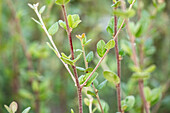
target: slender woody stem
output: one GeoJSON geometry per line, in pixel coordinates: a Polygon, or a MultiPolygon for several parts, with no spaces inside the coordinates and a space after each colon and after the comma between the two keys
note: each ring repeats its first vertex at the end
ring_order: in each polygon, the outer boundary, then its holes
{"type": "MultiPolygon", "coordinates": [[[[139,67],[139,64],[137,60],[137,56],[136,49],[134,43],[135,45],[135,38],[131,33],[129,29],[128,22],[125,23],[127,23],[126,28],[127,26],[127,31],[129,35],[132,48],[132,54],[133,52],[132,59],[136,67],[139,67]]],[[[144,93],[144,87],[143,80],[141,79],[139,79],[138,82],[139,89],[141,98],[143,102],[146,113],[150,113],[149,106],[149,105],[146,100],[144,93]]]]}
{"type": "MultiPolygon", "coordinates": [[[[99,99],[98,91],[95,87],[92,81],[92,86],[95,92],[97,100],[98,100],[99,105],[102,112],[103,113],[104,113],[103,109],[101,105],[100,98],[99,99]]],[[[86,68],[87,70],[88,68],[88,62],[86,61],[86,57],[85,52],[84,45],[81,39],[81,43],[83,52],[84,60],[86,68]]]]}
{"type": "Polygon", "coordinates": [[[49,34],[47,29],[43,21],[41,16],[38,11],[38,5],[34,7],[36,8],[34,10],[36,14],[37,15],[39,20],[41,24],[41,26],[45,32],[52,45],[54,49],[57,53],[57,56],[61,61],[71,76],[71,77],[76,85],[75,77],[74,79],[74,77],[68,66],[61,58],[61,56],[53,40],[51,35],[49,34]]]}
{"type": "MultiPolygon", "coordinates": [[[[71,32],[72,31],[70,27],[69,29],[68,19],[67,21],[67,15],[65,7],[65,5],[62,5],[62,8],[64,17],[66,24],[67,29],[67,33],[70,45],[70,49],[72,58],[72,60],[74,60],[74,56],[73,45],[72,41],[71,32]]],[[[81,91],[82,93],[82,88],[81,88],[78,80],[78,76],[75,64],[72,66],[73,69],[76,81],[77,90],[79,103],[79,113],[83,113],[82,99],[82,95],[81,91]]]]}
{"type": "Polygon", "coordinates": [[[87,82],[91,77],[97,69],[105,57],[109,51],[109,48],[105,53],[103,57],[102,57],[98,63],[89,76],[86,80],[81,86],[82,89],[84,85],[85,86],[87,82]]]}
{"type": "Polygon", "coordinates": [[[101,104],[99,94],[98,96],[98,91],[95,87],[93,83],[92,82],[92,86],[95,92],[96,96],[97,99],[102,113],[104,113],[104,111],[101,104]]]}
{"type": "MultiPolygon", "coordinates": [[[[115,49],[117,64],[117,73],[120,80],[120,83],[116,86],[117,90],[117,96],[118,110],[120,112],[122,112],[121,107],[121,60],[119,58],[119,51],[118,42],[118,38],[116,38],[115,41],[115,49]]],[[[114,17],[114,34],[117,34],[117,21],[118,19],[116,15],[114,17]]],[[[117,8],[114,8],[115,11],[117,8]]],[[[113,37],[114,39],[114,36],[113,37]]]]}

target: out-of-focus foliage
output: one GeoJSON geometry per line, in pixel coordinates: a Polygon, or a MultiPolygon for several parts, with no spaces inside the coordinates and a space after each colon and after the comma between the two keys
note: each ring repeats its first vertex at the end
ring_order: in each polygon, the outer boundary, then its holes
{"type": "MultiPolygon", "coordinates": [[[[47,45],[48,40],[42,30],[30,17],[36,17],[33,11],[28,7],[27,3],[35,3],[39,2],[41,6],[45,6],[39,11],[41,12],[45,23],[50,32],[53,36],[55,43],[59,50],[69,56],[70,53],[67,36],[65,30],[60,27],[58,31],[58,24],[64,28],[66,24],[62,21],[63,19],[61,7],[55,4],[55,0],[1,0],[0,3],[0,82],[0,112],[6,113],[6,109],[2,107],[4,104],[9,105],[14,100],[18,103],[19,107],[18,111],[20,112],[25,108],[29,106],[31,107],[30,113],[38,112],[37,105],[40,109],[39,113],[69,113],[71,108],[74,108],[70,111],[77,113],[78,109],[77,108],[76,87],[68,73],[60,61],[47,45]],[[50,29],[52,25],[53,29],[51,31],[50,29]]],[[[123,58],[121,66],[122,68],[122,99],[123,97],[122,104],[127,111],[131,106],[127,106],[126,99],[131,99],[130,105],[136,106],[128,112],[133,113],[140,113],[142,103],[140,99],[137,83],[135,79],[140,77],[149,78],[145,83],[148,87],[145,87],[145,96],[150,104],[152,113],[170,113],[169,103],[170,104],[170,54],[170,23],[169,19],[170,13],[170,0],[141,0],[140,7],[142,8],[140,21],[138,21],[137,14],[132,11],[122,13],[122,11],[113,12],[122,17],[127,16],[131,17],[135,14],[134,18],[129,18],[134,21],[129,24],[131,31],[136,38],[137,36],[136,43],[140,44],[144,42],[144,66],[143,64],[140,70],[135,68],[129,57],[132,53],[130,43],[127,41],[128,37],[124,29],[120,33],[119,37],[121,40],[120,45],[121,49],[120,54],[123,58]],[[152,73],[154,67],[150,67],[151,64],[155,64],[156,68],[152,73]],[[135,95],[135,104],[132,96],[126,96],[129,95],[135,95]]],[[[86,56],[89,62],[89,67],[93,67],[97,64],[98,56],[102,57],[107,49],[106,48],[102,46],[111,39],[114,32],[112,26],[106,27],[112,24],[111,16],[113,11],[112,0],[71,0],[69,4],[66,5],[68,13],[72,15],[67,17],[78,16],[73,14],[79,14],[82,21],[78,20],[70,19],[70,23],[76,23],[69,26],[73,28],[78,27],[72,32],[74,48],[81,48],[80,41],[76,37],[76,35],[85,32],[87,36],[83,39],[92,39],[86,47],[85,45],[86,51],[91,52],[86,56]],[[101,39],[106,41],[101,41],[97,43],[101,39]],[[89,51],[91,51],[98,51],[95,53],[89,51]]],[[[112,83],[104,81],[103,70],[111,70],[116,73],[116,63],[112,62],[116,60],[113,51],[111,51],[98,69],[98,75],[97,80],[94,80],[94,85],[98,86],[99,93],[102,105],[106,113],[116,112],[117,110],[115,85],[112,83]]],[[[90,99],[84,98],[84,112],[88,113],[88,100],[90,99]]],[[[100,110],[97,100],[92,100],[95,107],[94,111],[99,112],[100,110]]],[[[77,62],[81,65],[80,66],[84,65],[82,56],[77,62]]],[[[84,68],[79,67],[78,75],[82,75],[82,70],[85,71],[84,68]]],[[[135,11],[139,8],[137,1],[134,6],[135,11]]],[[[89,96],[93,96],[94,92],[87,92],[89,96]]],[[[120,17],[118,25],[122,22],[120,17]]],[[[127,0],[127,2],[131,3],[131,0],[127,0]]],[[[91,68],[87,69],[90,73],[91,68]]],[[[109,45],[107,48],[111,48],[109,45]]],[[[82,95],[85,97],[88,95],[82,95]]]]}

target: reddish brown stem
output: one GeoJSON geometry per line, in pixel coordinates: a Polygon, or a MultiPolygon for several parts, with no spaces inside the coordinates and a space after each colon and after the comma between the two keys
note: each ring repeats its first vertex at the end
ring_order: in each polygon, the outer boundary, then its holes
{"type": "MultiPolygon", "coordinates": [[[[68,23],[66,9],[65,10],[65,5],[62,5],[62,7],[64,18],[66,23],[67,33],[69,41],[71,54],[72,58],[73,61],[74,59],[74,55],[73,46],[71,34],[72,29],[70,28],[68,23]]],[[[81,88],[78,80],[78,76],[75,64],[72,66],[76,81],[77,89],[79,104],[79,113],[83,113],[82,99],[82,95],[81,91],[82,93],[82,88],[81,88]]]]}
{"type": "MultiPolygon", "coordinates": [[[[121,61],[119,58],[119,51],[118,42],[118,38],[116,38],[115,41],[115,51],[116,55],[117,67],[117,73],[119,77],[121,79],[121,61]]],[[[118,111],[121,112],[122,112],[121,107],[121,80],[120,81],[120,83],[116,86],[117,90],[117,97],[118,111]]],[[[114,33],[113,40],[114,38],[117,33],[117,20],[118,20],[117,16],[114,16],[114,33]]],[[[114,8],[115,11],[117,8],[114,8]]]]}
{"type": "MultiPolygon", "coordinates": [[[[139,64],[137,60],[137,56],[136,49],[134,43],[135,45],[135,38],[131,33],[129,29],[128,23],[126,20],[127,26],[126,24],[128,35],[129,35],[132,48],[132,54],[133,52],[132,57],[132,59],[136,67],[139,67],[139,64]]],[[[144,93],[144,86],[143,81],[144,80],[140,79],[139,78],[138,83],[140,95],[144,105],[145,111],[146,113],[150,113],[149,108],[149,106],[146,100],[144,93]]]]}

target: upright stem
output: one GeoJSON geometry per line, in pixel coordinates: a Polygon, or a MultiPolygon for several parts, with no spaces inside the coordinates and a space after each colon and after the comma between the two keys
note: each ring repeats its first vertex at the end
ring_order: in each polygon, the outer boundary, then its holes
{"type": "MultiPolygon", "coordinates": [[[[74,55],[73,46],[71,34],[72,29],[70,28],[69,27],[68,20],[67,19],[67,15],[65,7],[65,5],[62,5],[62,8],[64,17],[66,24],[67,29],[67,33],[69,41],[71,54],[72,58],[73,61],[74,59],[74,55]]],[[[82,99],[82,95],[81,91],[82,93],[82,88],[81,88],[78,80],[78,76],[75,64],[72,66],[76,81],[77,89],[79,104],[79,113],[83,113],[82,99]]]]}
{"type": "MultiPolygon", "coordinates": [[[[102,112],[103,113],[104,113],[100,100],[100,98],[98,94],[98,91],[95,87],[92,81],[92,85],[94,92],[95,90],[96,97],[98,101],[100,108],[102,112]]],[[[86,61],[86,57],[85,52],[84,45],[82,41],[81,39],[81,42],[82,48],[84,59],[86,69],[88,69],[88,62],[86,61]]]]}
{"type": "MultiPolygon", "coordinates": [[[[135,38],[131,33],[129,29],[128,22],[126,22],[127,24],[126,28],[127,26],[127,31],[130,37],[131,47],[132,45],[132,50],[133,56],[132,54],[132,59],[136,67],[139,67],[139,62],[138,64],[137,58],[136,49],[134,43],[135,45],[134,41],[135,43],[135,38]]],[[[145,110],[146,113],[150,113],[149,106],[149,105],[146,100],[144,93],[144,87],[143,80],[141,79],[139,79],[138,82],[139,89],[141,98],[143,102],[145,110]]]]}
{"type": "MultiPolygon", "coordinates": [[[[117,97],[118,111],[121,112],[122,112],[121,107],[121,60],[119,58],[119,51],[118,42],[118,38],[116,38],[115,41],[115,49],[117,64],[117,72],[118,76],[120,79],[120,83],[116,86],[117,90],[117,97]]],[[[114,17],[114,33],[113,40],[114,38],[117,33],[117,21],[118,19],[116,15],[114,17]]],[[[115,11],[117,8],[114,8],[115,11]]]]}

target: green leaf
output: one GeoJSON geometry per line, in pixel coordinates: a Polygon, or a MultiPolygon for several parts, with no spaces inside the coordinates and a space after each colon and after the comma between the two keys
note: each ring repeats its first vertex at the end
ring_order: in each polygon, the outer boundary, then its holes
{"type": "Polygon", "coordinates": [[[93,70],[94,69],[90,67],[88,68],[83,72],[92,72],[93,70]]]}
{"type": "Polygon", "coordinates": [[[114,9],[113,14],[119,16],[123,18],[129,18],[134,16],[135,14],[135,10],[131,9],[132,10],[123,11],[119,9],[116,10],[115,11],[114,9]]]}
{"type": "Polygon", "coordinates": [[[24,98],[29,99],[33,99],[34,97],[32,93],[27,90],[23,89],[20,89],[19,91],[19,95],[24,98]]]}
{"type": "Polygon", "coordinates": [[[105,46],[105,42],[102,40],[100,40],[97,44],[97,52],[100,57],[104,57],[102,56],[104,55],[106,51],[105,46]]]}
{"type": "MultiPolygon", "coordinates": [[[[128,0],[128,3],[131,4],[133,3],[133,0],[128,0]]],[[[136,3],[136,0],[135,1],[136,3]]]]}
{"type": "Polygon", "coordinates": [[[93,84],[96,88],[98,86],[98,82],[96,78],[93,82],[93,84]]]}
{"type": "Polygon", "coordinates": [[[79,60],[82,54],[81,52],[73,61],[75,63],[79,60]]]}
{"type": "Polygon", "coordinates": [[[133,108],[135,101],[135,100],[134,96],[129,96],[127,97],[123,100],[121,101],[122,107],[123,110],[127,111],[131,109],[132,108],[133,108]]]}
{"type": "Polygon", "coordinates": [[[12,113],[15,113],[17,111],[18,107],[17,103],[14,101],[9,105],[10,110],[11,108],[12,113]]]}
{"type": "Polygon", "coordinates": [[[46,7],[45,5],[41,7],[39,11],[39,14],[42,14],[44,11],[46,7]]]}
{"type": "Polygon", "coordinates": [[[4,105],[4,106],[9,113],[12,113],[11,107],[10,109],[7,105],[4,105]]]}
{"type": "Polygon", "coordinates": [[[60,26],[66,30],[67,28],[66,27],[66,23],[64,21],[60,20],[58,22],[60,26]]]}
{"type": "Polygon", "coordinates": [[[115,42],[112,38],[105,46],[106,49],[110,49],[114,48],[115,44],[115,42]]]}
{"type": "Polygon", "coordinates": [[[87,91],[87,95],[88,94],[95,97],[97,95],[95,93],[91,91],[87,91]]]}
{"type": "Polygon", "coordinates": [[[82,67],[76,67],[77,70],[84,72],[84,71],[87,70],[82,67]]]}
{"type": "Polygon", "coordinates": [[[97,89],[100,90],[106,86],[107,82],[107,80],[104,81],[97,86],[97,89]]]}
{"type": "Polygon", "coordinates": [[[54,2],[58,5],[63,5],[67,4],[70,0],[57,0],[54,2]]]}
{"type": "MultiPolygon", "coordinates": [[[[95,79],[97,78],[98,74],[99,73],[95,72],[93,74],[87,82],[85,86],[86,87],[90,86],[95,79]]],[[[88,78],[91,73],[92,72],[88,73],[84,76],[84,81],[88,78]]]]}
{"type": "Polygon", "coordinates": [[[137,79],[145,79],[149,78],[150,74],[151,73],[145,72],[136,72],[132,74],[132,78],[137,79]]]}
{"type": "Polygon", "coordinates": [[[69,27],[73,28],[72,27],[73,22],[74,24],[74,20],[72,15],[69,15],[67,16],[69,27]]]}
{"type": "Polygon", "coordinates": [[[31,18],[33,21],[40,25],[42,25],[39,21],[33,18],[31,18]]]}
{"type": "Polygon", "coordinates": [[[73,60],[68,59],[64,57],[61,57],[61,58],[65,63],[70,65],[74,65],[74,64],[73,60]]]}
{"type": "Polygon", "coordinates": [[[57,56],[58,56],[58,54],[56,50],[50,45],[51,44],[47,42],[48,47],[54,51],[57,56]]]}
{"type": "Polygon", "coordinates": [[[68,22],[70,28],[76,28],[81,21],[79,15],[77,14],[73,14],[75,15],[69,15],[67,16],[68,22]]]}
{"type": "Polygon", "coordinates": [[[144,87],[144,94],[147,101],[150,102],[151,100],[151,89],[148,87],[144,87]]]}
{"type": "Polygon", "coordinates": [[[61,55],[63,58],[70,59],[71,57],[72,56],[68,56],[63,53],[61,53],[61,55]]]}
{"type": "Polygon", "coordinates": [[[73,109],[71,109],[71,113],[74,113],[73,109]]]}
{"type": "Polygon", "coordinates": [[[119,7],[121,5],[121,1],[119,1],[121,0],[117,1],[111,6],[116,8],[119,7]]]}
{"type": "Polygon", "coordinates": [[[85,105],[89,106],[90,102],[89,99],[85,98],[84,97],[84,101],[85,105]]]}
{"type": "Polygon", "coordinates": [[[149,73],[153,72],[156,68],[156,66],[155,65],[151,65],[151,66],[144,70],[144,72],[148,72],[149,73]]]}
{"type": "Polygon", "coordinates": [[[80,84],[83,84],[85,80],[84,79],[85,75],[81,75],[78,79],[80,84]]]}
{"type": "Polygon", "coordinates": [[[84,46],[88,45],[92,40],[93,39],[91,39],[87,40],[84,44],[84,46]]]}
{"type": "Polygon", "coordinates": [[[33,80],[32,85],[33,92],[34,91],[38,91],[39,89],[39,84],[37,80],[33,80]]]}
{"type": "Polygon", "coordinates": [[[28,113],[30,111],[31,107],[27,107],[22,113],[28,113]]]}
{"type": "Polygon", "coordinates": [[[119,78],[116,74],[110,71],[104,71],[103,74],[105,79],[110,82],[114,83],[116,85],[120,83],[120,79],[119,78]]]}
{"type": "Polygon", "coordinates": [[[87,54],[86,59],[88,63],[92,61],[94,56],[93,51],[91,51],[87,54]]]}
{"type": "Polygon", "coordinates": [[[106,29],[108,33],[112,36],[114,35],[114,17],[112,17],[109,22],[108,27],[106,29]]]}
{"type": "MultiPolygon", "coordinates": [[[[120,17],[118,20],[118,25],[117,26],[119,30],[121,26],[124,20],[124,19],[120,17]]],[[[124,28],[126,24],[125,25],[125,21],[122,27],[123,28],[124,28]]]]}
{"type": "Polygon", "coordinates": [[[57,22],[51,26],[48,30],[48,31],[50,35],[54,35],[58,30],[59,26],[58,28],[58,22],[57,22]]]}
{"type": "Polygon", "coordinates": [[[154,88],[151,93],[151,106],[153,106],[155,104],[161,99],[162,95],[161,88],[160,87],[158,88],[154,88]]]}

